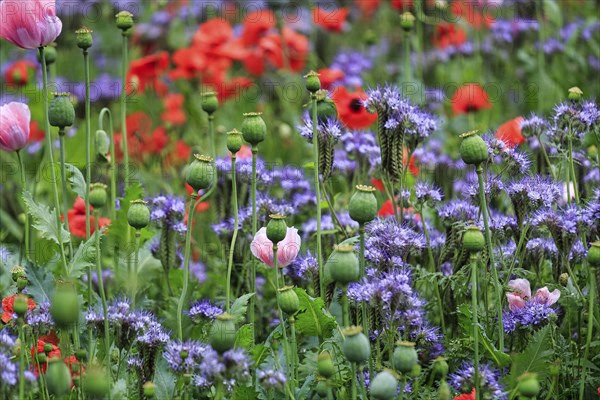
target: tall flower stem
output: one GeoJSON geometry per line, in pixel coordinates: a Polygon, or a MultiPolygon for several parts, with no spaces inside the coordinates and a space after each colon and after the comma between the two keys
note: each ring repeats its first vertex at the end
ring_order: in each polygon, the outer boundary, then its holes
{"type": "Polygon", "coordinates": [[[487,203],[485,195],[485,187],[482,167],[480,163],[476,169],[479,185],[480,208],[483,218],[485,232],[486,242],[490,264],[490,268],[493,275],[497,298],[496,301],[498,320],[498,330],[499,350],[504,352],[504,331],[502,313],[502,289],[499,280],[493,250],[491,231],[489,225],[487,203]]]}
{"type": "Polygon", "coordinates": [[[39,53],[42,66],[42,77],[43,81],[42,94],[42,98],[44,114],[44,121],[45,133],[46,149],[48,153],[48,158],[50,165],[52,183],[52,187],[55,206],[54,211],[57,229],[57,236],[61,258],[65,274],[66,276],[67,268],[67,261],[64,248],[64,244],[62,234],[62,222],[60,216],[60,205],[56,173],[54,167],[54,159],[52,147],[52,142],[48,114],[48,85],[47,70],[44,47],[39,47],[39,53]]]}
{"type": "Polygon", "coordinates": [[[585,351],[584,356],[584,362],[582,368],[582,373],[580,382],[579,393],[579,400],[583,400],[584,398],[585,385],[587,369],[587,364],[589,359],[589,355],[591,342],[593,331],[593,326],[595,298],[595,275],[592,270],[592,268],[588,268],[590,273],[589,274],[589,286],[588,301],[589,301],[587,330],[585,351]]]}
{"type": "MultiPolygon", "coordinates": [[[[252,218],[252,235],[254,236],[258,230],[257,213],[257,202],[256,198],[257,184],[257,164],[258,146],[252,146],[252,165],[251,188],[252,218]]],[[[249,321],[254,327],[254,338],[255,340],[257,330],[255,326],[255,307],[256,303],[255,296],[250,297],[249,314],[249,321]]],[[[250,293],[256,293],[256,261],[254,257],[251,263],[250,280],[250,293]]]]}
{"type": "Polygon", "coordinates": [[[319,292],[321,297],[325,298],[324,277],[321,243],[321,200],[319,180],[319,148],[318,141],[319,141],[317,129],[317,98],[316,94],[311,94],[312,106],[312,123],[313,155],[314,182],[316,201],[316,211],[317,233],[316,239],[317,243],[317,259],[319,275],[319,292]]]}
{"type": "Polygon", "coordinates": [[[24,332],[23,326],[24,322],[22,317],[20,315],[17,322],[18,324],[18,333],[20,344],[20,351],[19,374],[19,400],[25,400],[25,379],[24,375],[25,367],[25,357],[26,351],[24,332]]]}
{"type": "Polygon", "coordinates": [[[291,335],[290,346],[291,344],[291,349],[290,353],[292,357],[292,371],[291,375],[293,379],[292,388],[296,387],[298,380],[297,374],[298,366],[298,350],[296,336],[295,322],[295,318],[292,314],[288,318],[288,322],[290,326],[291,335]]]}
{"type": "Polygon", "coordinates": [[[342,306],[343,308],[342,313],[342,318],[344,327],[348,327],[350,326],[349,321],[349,309],[347,291],[348,287],[346,284],[341,287],[342,293],[342,306]]]}
{"type": "Polygon", "coordinates": [[[122,136],[121,145],[123,154],[124,181],[125,191],[129,185],[129,166],[128,143],[128,135],[126,123],[127,105],[127,84],[126,79],[128,64],[128,36],[124,30],[122,36],[122,59],[121,70],[122,80],[120,100],[121,128],[122,136]]]}
{"type": "MultiPolygon", "coordinates": [[[[131,297],[132,309],[136,308],[135,307],[135,301],[137,293],[137,278],[139,262],[139,258],[140,238],[141,234],[139,229],[136,229],[135,234],[135,246],[134,261],[132,271],[132,275],[130,278],[133,283],[131,286],[132,290],[131,297]]],[[[168,279],[167,280],[168,283],[168,279]]]]}
{"type": "Polygon", "coordinates": [[[209,136],[211,151],[211,158],[216,159],[215,139],[214,134],[214,115],[209,113],[208,118],[208,126],[209,136]]]}
{"type": "MultiPolygon", "coordinates": [[[[280,329],[282,333],[283,337],[283,342],[284,352],[286,359],[286,365],[287,379],[288,383],[294,384],[293,374],[291,366],[292,365],[288,339],[286,330],[285,325],[283,312],[278,302],[278,312],[280,324],[280,329]]],[[[277,255],[278,246],[275,242],[273,245],[273,267],[275,275],[276,281],[276,288],[278,294],[280,288],[285,285],[285,279],[282,275],[283,283],[280,287],[279,280],[279,271],[277,255]]],[[[293,386],[292,389],[293,392],[293,386]]]]}
{"type": "Polygon", "coordinates": [[[477,277],[477,261],[476,257],[473,253],[471,256],[471,291],[472,313],[473,342],[474,350],[474,383],[476,395],[476,399],[480,398],[479,381],[479,343],[478,310],[477,277]]]}
{"type": "MultiPolygon", "coordinates": [[[[67,192],[66,169],[65,163],[66,161],[65,149],[64,136],[65,134],[64,129],[60,128],[59,131],[59,156],[61,171],[62,201],[63,199],[63,214],[67,232],[71,233],[70,232],[68,214],[68,197],[67,192]]],[[[73,241],[69,240],[69,253],[72,258],[73,256],[73,249],[72,242],[73,241]]]]}
{"type": "Polygon", "coordinates": [[[404,40],[404,79],[404,85],[401,84],[401,89],[405,85],[407,85],[412,81],[412,69],[410,57],[411,56],[410,51],[411,51],[410,40],[410,32],[405,31],[403,36],[404,40]]]}
{"type": "MultiPolygon", "coordinates": [[[[571,178],[573,183],[573,187],[576,204],[579,209],[580,201],[577,178],[575,173],[573,157],[573,149],[571,135],[571,128],[569,128],[568,143],[568,159],[571,178]]],[[[568,181],[567,184],[568,186],[568,181]]]]}
{"type": "Polygon", "coordinates": [[[110,338],[110,332],[108,320],[108,309],[102,276],[100,239],[101,237],[99,225],[99,212],[95,209],[94,212],[95,233],[96,237],[95,243],[96,249],[96,269],[98,284],[98,288],[100,293],[103,311],[104,325],[105,360],[107,373],[107,380],[109,389],[107,392],[109,400],[111,398],[110,389],[112,381],[111,376],[110,338]]]}
{"type": "MultiPolygon", "coordinates": [[[[359,250],[359,260],[360,272],[359,279],[363,278],[365,274],[366,263],[365,262],[365,228],[364,224],[360,224],[359,227],[360,247],[359,250]]],[[[363,301],[361,305],[361,321],[366,337],[370,340],[370,325],[369,321],[367,317],[367,304],[363,301]]],[[[369,363],[369,374],[371,380],[373,377],[373,357],[369,356],[368,365],[369,363]]]]}
{"type": "Polygon", "coordinates": [[[234,229],[230,247],[226,282],[226,311],[228,314],[230,310],[231,288],[231,276],[233,264],[233,258],[237,236],[239,229],[238,225],[239,221],[237,191],[236,168],[236,155],[232,152],[231,160],[232,182],[232,205],[234,216],[234,229]]]}
{"type": "Polygon", "coordinates": [[[357,400],[357,377],[356,370],[357,372],[356,363],[352,362],[351,365],[351,399],[353,400],[357,400]]]}
{"type": "Polygon", "coordinates": [[[182,325],[183,307],[187,294],[189,283],[189,264],[191,241],[191,235],[193,216],[193,208],[198,195],[196,192],[192,192],[188,208],[188,215],[186,235],[185,243],[184,256],[183,286],[179,301],[178,300],[177,317],[178,336],[179,340],[183,340],[183,330],[182,325]]]}
{"type": "MultiPolygon", "coordinates": [[[[30,254],[29,248],[30,242],[29,216],[29,214],[25,208],[25,219],[24,234],[23,238],[25,255],[26,260],[29,260],[30,254]]],[[[19,165],[20,170],[21,188],[21,192],[24,192],[26,189],[26,185],[25,170],[23,161],[20,150],[17,150],[16,153],[19,165]]]]}
{"type": "Polygon", "coordinates": [[[543,144],[541,140],[541,135],[537,133],[536,137],[538,141],[538,144],[541,150],[549,170],[554,181],[556,181],[556,174],[554,170],[553,166],[550,161],[549,157],[543,144]]]}
{"type": "Polygon", "coordinates": [[[91,179],[91,120],[90,111],[91,107],[90,102],[90,79],[89,56],[87,49],[83,49],[84,66],[85,102],[85,120],[86,138],[85,142],[86,150],[85,148],[86,160],[86,195],[85,200],[86,232],[86,238],[89,238],[91,233],[89,198],[91,179]]]}
{"type": "Polygon", "coordinates": [[[400,381],[399,396],[399,400],[403,400],[406,383],[406,377],[403,373],[401,380],[400,381]]]}

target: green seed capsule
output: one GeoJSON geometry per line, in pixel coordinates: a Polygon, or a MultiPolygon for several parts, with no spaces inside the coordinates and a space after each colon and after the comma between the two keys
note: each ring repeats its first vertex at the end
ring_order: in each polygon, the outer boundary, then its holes
{"type": "Polygon", "coordinates": [[[262,113],[256,112],[242,114],[246,117],[244,119],[241,126],[241,131],[243,135],[244,140],[249,143],[253,146],[256,146],[260,143],[265,140],[267,129],[266,124],[262,117],[261,118],[262,113]]]}
{"type": "Polygon", "coordinates": [[[328,271],[331,277],[336,282],[345,285],[358,280],[360,272],[359,261],[352,246],[344,245],[339,245],[336,249],[330,256],[325,265],[325,267],[328,271]]]}
{"type": "Polygon", "coordinates": [[[61,285],[56,288],[52,297],[50,312],[54,321],[59,328],[68,328],[79,321],[80,304],[78,294],[75,288],[70,285],[61,285]]]}
{"type": "Polygon", "coordinates": [[[406,374],[410,373],[415,365],[418,363],[418,355],[415,349],[415,344],[411,342],[403,341],[397,343],[397,346],[393,354],[393,365],[395,369],[401,373],[406,374]]]}
{"type": "Polygon", "coordinates": [[[234,129],[227,133],[227,142],[226,142],[228,150],[233,154],[235,155],[242,147],[243,143],[243,138],[241,132],[236,129],[234,129]]]}
{"type": "Polygon", "coordinates": [[[568,99],[575,102],[580,102],[583,98],[583,91],[578,87],[571,87],[568,91],[568,99]]]}
{"type": "Polygon", "coordinates": [[[318,382],[316,386],[316,391],[318,395],[322,398],[326,398],[328,394],[328,388],[327,381],[323,379],[318,379],[318,382]]]}
{"type": "Polygon", "coordinates": [[[285,286],[282,288],[278,289],[278,303],[282,311],[287,314],[291,315],[297,312],[300,308],[298,295],[296,293],[293,286],[285,286]]]}
{"type": "Polygon", "coordinates": [[[287,234],[287,225],[285,221],[285,216],[278,214],[271,214],[269,223],[267,224],[266,231],[267,238],[273,243],[276,244],[284,240],[287,234]]]}
{"type": "Polygon", "coordinates": [[[209,343],[217,352],[222,353],[233,348],[236,336],[236,328],[235,319],[231,314],[223,313],[216,317],[211,328],[209,335],[209,343]]]}
{"type": "Polygon", "coordinates": [[[98,156],[99,156],[101,160],[105,160],[106,156],[109,152],[110,144],[110,140],[105,130],[97,130],[96,133],[95,138],[96,152],[98,156]]]}
{"type": "Polygon", "coordinates": [[[468,251],[472,253],[476,253],[484,250],[485,246],[485,238],[479,227],[475,226],[469,226],[463,236],[462,243],[464,248],[468,251]]]}
{"type": "Polygon", "coordinates": [[[415,22],[415,17],[412,13],[407,11],[407,12],[402,13],[400,16],[400,24],[402,29],[407,32],[411,31],[413,29],[415,22]]]}
{"type": "MultiPolygon", "coordinates": [[[[46,65],[49,66],[55,63],[57,59],[58,56],[57,52],[56,45],[57,44],[53,43],[48,46],[45,47],[44,53],[44,57],[46,61],[46,65]]],[[[37,61],[41,63],[39,52],[37,54],[37,61]]]]}
{"type": "Polygon", "coordinates": [[[375,188],[363,185],[357,185],[355,191],[350,200],[348,209],[351,219],[361,224],[365,224],[373,220],[377,214],[377,200],[374,194],[375,188]]]}
{"type": "Polygon", "coordinates": [[[93,43],[92,30],[91,30],[86,27],[83,27],[75,31],[76,35],[76,42],[78,47],[85,50],[91,47],[92,47],[93,43]]]}
{"type": "Polygon", "coordinates": [[[134,21],[133,15],[131,12],[123,10],[116,14],[115,19],[116,24],[118,28],[125,32],[126,31],[133,27],[134,21]]]}
{"type": "Polygon", "coordinates": [[[462,159],[466,164],[476,166],[488,160],[488,147],[484,140],[479,135],[477,130],[473,130],[462,134],[460,136],[462,140],[459,151],[462,159]]]}
{"type": "Polygon", "coordinates": [[[151,381],[147,381],[143,386],[144,395],[149,398],[154,398],[156,392],[156,388],[154,383],[151,381]]]}
{"type": "Polygon", "coordinates": [[[314,93],[320,90],[321,88],[321,83],[319,78],[319,74],[314,71],[310,71],[309,73],[305,75],[306,82],[306,87],[309,92],[314,93]]]}
{"type": "Polygon", "coordinates": [[[141,229],[145,227],[149,224],[150,218],[150,211],[146,204],[145,200],[133,200],[127,213],[128,224],[135,229],[141,229]]]}
{"type": "Polygon", "coordinates": [[[46,373],[46,382],[49,395],[53,395],[57,398],[61,398],[69,394],[71,386],[71,375],[69,369],[60,357],[53,357],[48,361],[48,365],[46,373]]]}
{"type": "Polygon", "coordinates": [[[44,346],[44,352],[46,353],[50,353],[53,349],[53,345],[49,343],[45,343],[44,346]]]}
{"type": "Polygon", "coordinates": [[[440,384],[438,390],[438,399],[441,400],[450,400],[451,396],[451,392],[450,387],[446,380],[445,379],[440,382],[440,384]]]}
{"type": "Polygon", "coordinates": [[[370,344],[368,339],[362,332],[362,328],[354,326],[345,329],[343,333],[345,337],[342,348],[344,354],[348,361],[356,363],[364,363],[369,359],[370,353],[370,344]]]}
{"type": "Polygon", "coordinates": [[[207,189],[212,184],[214,177],[213,161],[211,157],[196,154],[194,160],[187,169],[186,177],[186,181],[196,192],[200,190],[207,189]]]}
{"type": "Polygon", "coordinates": [[[19,291],[23,291],[26,287],[28,285],[28,281],[27,277],[23,276],[20,276],[17,280],[16,284],[19,291]]]}
{"type": "Polygon", "coordinates": [[[218,100],[216,93],[211,91],[212,92],[206,92],[202,94],[202,99],[201,106],[203,110],[204,111],[208,114],[211,115],[215,112],[217,111],[219,103],[218,100]]]}
{"type": "Polygon", "coordinates": [[[51,126],[57,127],[62,130],[66,127],[73,125],[75,118],[75,112],[74,107],[71,101],[69,93],[54,93],[54,96],[49,105],[48,112],[48,119],[51,126]]]}
{"type": "Polygon", "coordinates": [[[534,398],[539,394],[540,390],[540,386],[539,382],[537,378],[537,374],[533,373],[527,373],[527,372],[519,377],[518,390],[521,395],[527,398],[534,398]]]}
{"type": "MultiPolygon", "coordinates": [[[[588,251],[587,262],[588,260],[589,264],[595,267],[600,267],[600,241],[595,242],[591,243],[590,249],[588,251]]],[[[600,281],[596,284],[600,285],[600,281]]]]}
{"type": "Polygon", "coordinates": [[[446,358],[440,356],[435,359],[433,363],[432,372],[433,373],[435,378],[438,379],[444,379],[447,375],[449,370],[449,366],[446,358]]]}
{"type": "Polygon", "coordinates": [[[108,392],[109,388],[106,374],[104,372],[102,369],[96,366],[92,366],[87,368],[86,367],[84,378],[84,388],[87,394],[91,398],[104,398],[108,392]]]}
{"type": "Polygon", "coordinates": [[[318,374],[326,378],[330,378],[336,371],[332,358],[328,350],[324,350],[318,355],[317,366],[317,370],[318,374]]]}
{"type": "Polygon", "coordinates": [[[336,119],[338,115],[337,109],[335,104],[332,99],[328,98],[328,92],[325,90],[320,90],[315,93],[317,100],[317,117],[318,121],[322,123],[327,121],[329,119],[336,119]]]}
{"type": "Polygon", "coordinates": [[[372,399],[381,400],[389,400],[393,399],[396,395],[397,391],[398,382],[396,378],[393,374],[389,372],[384,370],[376,375],[373,380],[370,387],[370,391],[372,399]]]}
{"type": "Polygon", "coordinates": [[[27,295],[20,293],[15,296],[13,307],[14,312],[22,319],[25,315],[28,309],[28,299],[27,295]]]}
{"type": "Polygon", "coordinates": [[[96,208],[100,208],[105,206],[107,202],[107,190],[106,192],[107,187],[105,184],[99,183],[94,183],[90,185],[89,201],[92,207],[96,208]]]}
{"type": "Polygon", "coordinates": [[[78,360],[84,363],[87,361],[87,350],[83,348],[79,348],[81,349],[76,350],[75,355],[78,360]]]}
{"type": "Polygon", "coordinates": [[[11,270],[11,276],[13,281],[15,282],[17,281],[19,277],[25,276],[25,270],[23,266],[19,265],[15,265],[11,270]]]}

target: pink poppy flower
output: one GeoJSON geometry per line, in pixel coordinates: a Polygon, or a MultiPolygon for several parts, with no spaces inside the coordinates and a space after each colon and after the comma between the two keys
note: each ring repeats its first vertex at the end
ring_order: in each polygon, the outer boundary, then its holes
{"type": "MultiPolygon", "coordinates": [[[[277,252],[278,267],[282,268],[288,266],[297,257],[301,244],[301,240],[296,228],[292,227],[288,227],[286,236],[283,241],[279,242],[277,252]]],[[[251,251],[253,255],[269,266],[273,268],[273,243],[267,238],[265,226],[256,233],[256,234],[251,244],[251,251]]]]}
{"type": "Polygon", "coordinates": [[[11,102],[0,107],[0,149],[10,152],[20,150],[26,145],[29,138],[30,130],[30,122],[31,116],[29,107],[26,104],[17,102],[11,102]]]}
{"type": "Polygon", "coordinates": [[[538,303],[547,305],[549,306],[557,302],[560,297],[560,290],[556,289],[551,292],[545,287],[538,289],[533,297],[531,295],[530,282],[525,279],[516,279],[508,282],[508,287],[514,291],[506,293],[510,311],[514,311],[523,307],[529,301],[534,301],[538,303]]]}
{"type": "Polygon", "coordinates": [[[48,45],[53,42],[60,35],[62,28],[62,23],[56,14],[56,0],[4,0],[0,2],[0,37],[1,37],[24,49],[34,49],[48,45]]]}

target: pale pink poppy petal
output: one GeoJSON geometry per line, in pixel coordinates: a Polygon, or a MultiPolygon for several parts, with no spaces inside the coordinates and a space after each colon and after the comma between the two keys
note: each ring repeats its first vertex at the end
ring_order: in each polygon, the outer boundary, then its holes
{"type": "Polygon", "coordinates": [[[530,283],[527,279],[515,279],[508,282],[508,287],[512,289],[513,289],[514,293],[526,298],[530,298],[531,296],[531,292],[530,283]]]}
{"type": "Polygon", "coordinates": [[[7,151],[14,151],[22,149],[28,142],[30,131],[30,121],[31,117],[29,108],[26,104],[17,102],[12,102],[0,107],[0,149],[7,151]]]}
{"type": "Polygon", "coordinates": [[[510,310],[513,311],[520,309],[525,305],[525,299],[519,295],[511,292],[507,292],[506,295],[508,301],[508,305],[510,310]]]}
{"type": "Polygon", "coordinates": [[[266,233],[266,228],[262,227],[256,234],[250,246],[252,254],[259,259],[264,263],[271,267],[273,266],[273,245],[271,241],[267,238],[266,233]]]}
{"type": "Polygon", "coordinates": [[[56,14],[56,0],[4,0],[0,2],[0,36],[11,42],[17,46],[27,49],[35,49],[39,47],[46,46],[55,41],[61,32],[62,28],[62,23],[56,14]]]}
{"type": "Polygon", "coordinates": [[[560,290],[556,289],[554,291],[550,292],[546,286],[537,290],[533,298],[533,299],[539,303],[544,304],[549,306],[557,302],[561,294],[560,290]]]}
{"type": "Polygon", "coordinates": [[[300,249],[301,243],[301,239],[296,228],[288,226],[286,236],[283,241],[278,243],[278,250],[277,254],[278,262],[278,266],[282,268],[287,266],[292,263],[297,256],[300,249]]]}

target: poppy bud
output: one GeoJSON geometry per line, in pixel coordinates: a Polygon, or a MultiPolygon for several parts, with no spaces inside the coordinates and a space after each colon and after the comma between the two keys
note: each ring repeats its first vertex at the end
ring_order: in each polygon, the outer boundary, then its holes
{"type": "Polygon", "coordinates": [[[82,362],[86,362],[87,360],[87,353],[86,349],[82,348],[79,348],[75,353],[76,358],[82,362]]]}
{"type": "MultiPolygon", "coordinates": [[[[104,398],[108,392],[109,388],[106,374],[104,372],[102,369],[96,366],[93,366],[86,369],[84,377],[84,388],[87,394],[91,398],[104,398]]],[[[78,373],[78,370],[75,372],[78,373]]]]}
{"type": "Polygon", "coordinates": [[[75,31],[76,35],[76,42],[78,47],[84,50],[86,50],[91,47],[92,47],[93,43],[92,30],[91,30],[86,27],[83,27],[75,31]]]}
{"type": "Polygon", "coordinates": [[[46,353],[50,353],[53,349],[53,345],[50,343],[45,343],[44,346],[44,352],[46,353]]]}
{"type": "Polygon", "coordinates": [[[318,382],[316,386],[316,391],[318,395],[322,398],[326,398],[328,394],[328,387],[327,382],[326,380],[321,378],[320,380],[318,377],[318,382]]]}
{"type": "Polygon", "coordinates": [[[211,92],[208,92],[202,93],[201,107],[208,115],[212,115],[213,113],[217,111],[219,105],[217,96],[215,92],[209,91],[211,92]]]}
{"type": "Polygon", "coordinates": [[[462,242],[463,247],[468,251],[472,253],[476,253],[482,251],[485,247],[485,238],[479,227],[475,226],[469,226],[466,231],[463,235],[462,242]]]}
{"type": "Polygon", "coordinates": [[[316,92],[317,104],[317,115],[318,121],[323,123],[329,119],[333,119],[337,118],[338,114],[336,106],[332,99],[328,97],[328,90],[320,90],[316,92]]]}
{"type": "Polygon", "coordinates": [[[231,153],[235,155],[241,148],[243,144],[243,138],[241,132],[236,129],[233,129],[227,133],[227,139],[226,144],[228,149],[231,153]]]}
{"type": "Polygon", "coordinates": [[[127,220],[129,225],[138,230],[144,228],[149,224],[150,218],[150,211],[146,204],[144,200],[139,199],[137,200],[133,200],[127,213],[127,220]]]}
{"type": "Polygon", "coordinates": [[[347,285],[347,284],[358,280],[360,272],[359,262],[358,258],[354,252],[354,248],[349,245],[338,245],[325,264],[325,268],[328,270],[331,277],[334,281],[343,285],[347,285]]]}
{"type": "Polygon", "coordinates": [[[200,190],[206,189],[213,183],[214,171],[212,164],[213,160],[210,156],[199,155],[194,155],[195,159],[189,166],[187,169],[186,178],[186,182],[197,192],[200,190]]]}
{"type": "Polygon", "coordinates": [[[280,214],[271,214],[269,223],[267,224],[266,233],[267,237],[272,243],[276,245],[280,242],[284,240],[287,234],[287,225],[285,221],[285,217],[280,214]]]}
{"type": "Polygon", "coordinates": [[[378,39],[377,34],[371,29],[367,29],[363,34],[363,38],[364,42],[367,46],[371,46],[376,44],[378,39]]]}
{"type": "Polygon", "coordinates": [[[11,276],[13,281],[16,282],[17,282],[18,278],[22,276],[25,276],[25,268],[19,265],[15,265],[11,270],[11,276]]]}
{"type": "Polygon", "coordinates": [[[406,374],[410,373],[415,365],[418,363],[418,357],[417,353],[415,349],[415,343],[411,342],[403,341],[398,342],[393,354],[393,365],[395,369],[401,373],[406,374]]]}
{"type": "Polygon", "coordinates": [[[190,384],[192,379],[192,375],[188,373],[187,373],[183,375],[183,381],[186,385],[190,384]]]}
{"type": "Polygon", "coordinates": [[[258,112],[244,113],[244,119],[241,126],[241,131],[243,135],[244,140],[254,146],[258,145],[260,143],[265,140],[266,134],[267,129],[266,124],[262,117],[261,118],[262,113],[258,112]]]}
{"type": "Polygon", "coordinates": [[[321,83],[319,78],[319,74],[314,71],[310,71],[309,73],[304,76],[306,81],[306,87],[309,92],[314,93],[321,89],[321,83]]]}
{"type": "Polygon", "coordinates": [[[559,283],[563,286],[567,286],[569,280],[569,276],[568,273],[561,273],[559,277],[559,283]]]}
{"type": "Polygon", "coordinates": [[[37,353],[36,355],[36,359],[39,364],[43,364],[47,362],[47,355],[44,353],[37,353]]]}
{"type": "Polygon", "coordinates": [[[189,352],[187,350],[184,350],[180,351],[180,356],[182,360],[184,360],[189,356],[189,352]]]}
{"type": "Polygon", "coordinates": [[[342,348],[344,354],[348,361],[355,363],[362,363],[368,361],[370,354],[370,344],[368,339],[362,332],[362,328],[355,326],[344,329],[344,340],[342,348]]]}
{"type": "Polygon", "coordinates": [[[23,291],[27,285],[28,283],[28,279],[24,276],[20,276],[17,280],[17,287],[19,291],[23,291]]]}
{"type": "Polygon", "coordinates": [[[212,325],[209,335],[209,342],[213,349],[220,353],[222,353],[233,348],[236,337],[236,329],[235,318],[231,315],[227,313],[222,313],[216,317],[212,325]]]}
{"type": "Polygon", "coordinates": [[[132,27],[134,23],[133,15],[130,11],[123,10],[116,14],[115,19],[117,27],[123,31],[123,33],[124,33],[132,27]]]}
{"type": "Polygon", "coordinates": [[[520,394],[521,395],[527,398],[533,398],[537,396],[540,391],[540,387],[539,382],[537,378],[537,374],[531,373],[526,372],[518,378],[519,382],[517,387],[520,394]]]}
{"type": "Polygon", "coordinates": [[[14,312],[18,315],[19,318],[23,318],[25,315],[28,309],[28,299],[27,295],[20,293],[15,296],[13,307],[14,312]]]}
{"type": "Polygon", "coordinates": [[[441,400],[450,400],[451,396],[451,393],[449,385],[445,379],[440,382],[440,384],[438,390],[438,399],[441,400]]]}
{"type": "Polygon", "coordinates": [[[282,288],[278,289],[278,303],[282,311],[287,314],[291,315],[297,312],[300,308],[298,295],[296,293],[293,289],[293,286],[285,286],[282,288]]]}
{"type": "MultiPolygon", "coordinates": [[[[588,251],[587,260],[589,264],[595,267],[600,267],[600,241],[596,241],[596,242],[591,243],[590,247],[588,251]]],[[[600,282],[597,283],[600,284],[600,282]]]]}
{"type": "Polygon", "coordinates": [[[335,372],[335,367],[332,358],[328,350],[324,350],[319,353],[317,363],[317,370],[318,374],[326,378],[330,378],[335,372]]]}
{"type": "Polygon", "coordinates": [[[385,370],[376,375],[373,380],[370,386],[370,391],[372,399],[381,400],[390,400],[396,397],[398,382],[395,376],[391,373],[385,370]]]}
{"type": "Polygon", "coordinates": [[[57,127],[63,131],[65,127],[73,125],[75,118],[75,112],[74,107],[71,101],[69,93],[54,93],[48,109],[48,119],[51,126],[57,127]]]}
{"type": "Polygon", "coordinates": [[[432,372],[436,378],[443,379],[446,377],[448,372],[449,368],[446,358],[439,356],[441,357],[438,357],[434,360],[432,368],[432,372]]]}
{"type": "Polygon", "coordinates": [[[568,99],[575,102],[580,102],[583,98],[583,91],[578,87],[571,87],[568,91],[568,99]]]}
{"type": "Polygon", "coordinates": [[[107,202],[107,190],[106,192],[107,187],[105,184],[99,183],[94,183],[90,185],[89,202],[92,206],[96,208],[100,208],[105,206],[107,202]]]}
{"type": "Polygon", "coordinates": [[[405,32],[409,32],[410,31],[414,28],[415,20],[415,16],[410,12],[406,11],[400,15],[400,23],[401,27],[405,32]]]}
{"type": "Polygon", "coordinates": [[[109,152],[110,140],[105,130],[97,130],[95,138],[96,152],[98,156],[102,159],[107,158],[105,157],[109,152]]]}
{"type": "Polygon", "coordinates": [[[420,376],[421,372],[422,372],[422,368],[419,364],[415,364],[411,370],[408,375],[412,378],[415,379],[420,376]]]}
{"type": "Polygon", "coordinates": [[[78,293],[74,287],[69,285],[60,285],[55,290],[52,299],[50,310],[51,315],[54,321],[59,328],[68,328],[73,324],[78,322],[79,320],[80,307],[78,293]]]}
{"type": "Polygon", "coordinates": [[[69,394],[71,386],[71,374],[66,364],[58,357],[53,357],[48,361],[48,365],[46,373],[46,382],[49,395],[53,395],[57,398],[61,398],[69,394]]]}
{"type": "Polygon", "coordinates": [[[375,188],[363,185],[357,185],[355,191],[350,200],[348,210],[351,219],[361,224],[365,224],[373,220],[377,214],[378,207],[377,206],[377,200],[374,194],[375,188]]]}
{"type": "MultiPolygon", "coordinates": [[[[46,63],[47,67],[55,63],[57,59],[57,51],[55,43],[53,43],[45,47],[44,52],[44,56],[46,63]]],[[[41,60],[39,52],[37,52],[37,59],[41,64],[41,60]]]]}
{"type": "Polygon", "coordinates": [[[459,151],[462,159],[466,164],[476,166],[488,160],[488,147],[484,140],[479,135],[477,130],[473,130],[459,135],[462,140],[459,151]]]}
{"type": "Polygon", "coordinates": [[[143,386],[144,395],[149,398],[153,398],[155,395],[156,390],[155,385],[152,381],[147,381],[143,386]]]}

